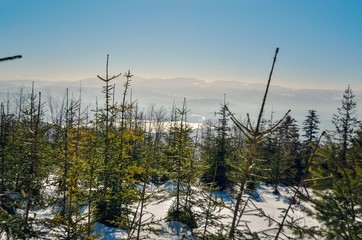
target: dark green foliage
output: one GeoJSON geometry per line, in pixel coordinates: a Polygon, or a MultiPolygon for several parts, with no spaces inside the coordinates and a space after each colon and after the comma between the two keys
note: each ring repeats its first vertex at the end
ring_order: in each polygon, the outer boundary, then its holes
{"type": "Polygon", "coordinates": [[[8,227],[13,229],[11,234],[15,234],[17,238],[37,237],[40,233],[39,227],[34,229],[34,224],[39,224],[30,212],[33,207],[44,207],[44,197],[42,191],[43,180],[47,177],[46,169],[48,166],[48,153],[47,138],[48,124],[43,121],[43,104],[41,100],[41,94],[35,95],[33,86],[31,94],[24,96],[23,104],[18,114],[10,114],[8,104],[6,115],[2,103],[1,106],[1,157],[1,184],[0,195],[7,191],[16,196],[14,199],[5,194],[5,197],[0,197],[0,207],[3,214],[8,214],[8,218],[10,219],[8,227]],[[23,215],[18,213],[23,211],[23,215]]]}
{"type": "Polygon", "coordinates": [[[90,186],[95,186],[94,179],[94,168],[99,166],[99,162],[95,161],[97,155],[95,149],[87,148],[93,145],[90,129],[86,125],[86,117],[85,113],[81,108],[81,93],[78,100],[70,99],[68,89],[66,92],[64,105],[61,109],[65,112],[58,114],[64,116],[64,124],[56,127],[58,136],[53,151],[54,157],[59,160],[57,171],[57,180],[59,181],[57,198],[54,197],[59,210],[55,210],[53,219],[51,220],[52,228],[57,231],[51,234],[56,238],[65,239],[83,238],[91,236],[93,222],[90,217],[90,214],[94,214],[93,205],[94,194],[89,189],[90,186]],[[84,215],[80,210],[86,206],[89,208],[88,214],[84,215]]]}
{"type": "Polygon", "coordinates": [[[183,106],[181,109],[174,107],[171,118],[171,124],[167,140],[167,150],[165,155],[168,159],[170,167],[171,166],[169,178],[176,184],[174,193],[175,200],[168,212],[167,217],[167,221],[179,221],[185,223],[191,228],[195,228],[197,224],[192,211],[192,205],[193,196],[191,186],[198,177],[197,165],[194,159],[195,155],[191,135],[192,130],[187,121],[187,117],[189,112],[186,105],[186,99],[184,99],[183,106]]]}
{"type": "Polygon", "coordinates": [[[341,156],[337,153],[339,150],[338,145],[327,139],[327,144],[319,153],[319,157],[316,162],[312,165],[311,170],[313,178],[313,188],[316,189],[315,193],[316,197],[311,199],[315,209],[317,219],[326,225],[326,230],[322,233],[326,239],[360,239],[362,236],[362,224],[359,220],[362,216],[362,169],[357,166],[352,168],[344,164],[344,160],[339,158],[341,156]]]}
{"type": "Polygon", "coordinates": [[[362,126],[359,126],[359,128],[356,133],[355,137],[353,139],[351,149],[349,155],[350,160],[351,158],[351,166],[353,167],[357,167],[362,168],[362,126]]]}
{"type": "Polygon", "coordinates": [[[355,134],[356,127],[358,126],[359,122],[356,117],[356,108],[357,104],[354,99],[355,95],[354,95],[352,90],[348,84],[347,88],[344,92],[342,100],[342,106],[337,108],[339,114],[334,114],[332,121],[336,128],[337,137],[336,137],[339,144],[340,151],[339,153],[339,157],[345,165],[347,164],[347,155],[350,148],[352,139],[355,134]]]}
{"type": "Polygon", "coordinates": [[[301,179],[303,173],[300,152],[300,147],[301,145],[299,141],[299,130],[295,119],[288,115],[281,124],[278,131],[279,138],[281,150],[281,159],[284,160],[284,164],[282,174],[282,182],[289,185],[294,185],[298,183],[301,179]]]}
{"type": "Polygon", "coordinates": [[[12,129],[12,126],[11,126],[14,122],[11,115],[5,113],[5,111],[3,103],[1,103],[0,108],[0,169],[0,192],[3,192],[10,187],[9,185],[11,182],[11,165],[9,161],[8,163],[7,149],[9,146],[8,136],[12,129]]]}
{"type": "MultiPolygon", "coordinates": [[[[44,119],[43,109],[44,105],[39,95],[34,94],[34,87],[31,94],[25,96],[21,91],[19,96],[17,112],[13,114],[7,114],[3,104],[1,105],[0,154],[1,165],[0,186],[0,195],[9,190],[15,191],[21,198],[17,201],[1,197],[0,207],[9,220],[9,224],[14,225],[10,219],[18,218],[22,221],[20,231],[27,236],[40,236],[40,224],[46,224],[51,231],[50,235],[60,239],[92,238],[93,225],[96,220],[115,226],[126,226],[127,221],[121,218],[131,213],[130,207],[137,199],[138,195],[135,186],[137,182],[135,176],[140,176],[143,170],[139,164],[143,155],[140,143],[143,138],[143,131],[137,124],[138,115],[131,113],[132,105],[127,103],[124,97],[122,104],[118,105],[112,98],[114,86],[108,85],[108,81],[116,77],[108,78],[107,71],[106,102],[104,109],[96,109],[96,120],[90,124],[89,118],[81,108],[81,94],[78,100],[73,100],[68,92],[60,104],[50,99],[50,121],[44,119]],[[53,217],[41,222],[33,218],[33,210],[54,205],[53,217]],[[88,207],[87,215],[80,210],[88,207]],[[52,194],[48,193],[47,187],[52,187],[52,194]],[[16,212],[25,212],[17,216],[16,212]]],[[[125,76],[127,80],[124,96],[127,94],[131,74],[127,72],[125,76]]]]}
{"type": "Polygon", "coordinates": [[[304,120],[302,128],[303,132],[302,137],[303,135],[304,139],[301,145],[300,157],[300,161],[297,165],[298,176],[302,176],[307,174],[308,169],[306,169],[307,164],[309,160],[310,159],[318,137],[317,134],[318,134],[320,121],[319,120],[319,115],[317,115],[316,110],[309,110],[305,120],[304,120]]]}
{"type": "Polygon", "coordinates": [[[228,176],[228,166],[227,162],[230,157],[235,149],[232,148],[230,134],[230,129],[227,125],[228,120],[226,114],[226,109],[224,105],[219,113],[221,117],[217,126],[215,127],[211,126],[207,126],[202,145],[201,150],[201,159],[205,162],[206,166],[205,171],[203,174],[202,179],[205,183],[212,183],[221,190],[224,190],[230,187],[232,182],[228,176]]]}
{"type": "Polygon", "coordinates": [[[127,113],[134,107],[126,102],[126,97],[132,76],[129,71],[124,74],[126,81],[124,85],[123,99],[120,105],[115,104],[114,97],[114,85],[110,85],[110,81],[120,76],[121,74],[111,77],[108,74],[108,61],[109,57],[107,54],[106,73],[106,78],[97,77],[104,82],[103,92],[105,95],[105,103],[103,108],[98,110],[96,118],[97,124],[96,134],[99,139],[99,148],[103,155],[103,163],[101,166],[102,171],[98,177],[103,183],[102,188],[98,191],[97,214],[99,222],[112,226],[123,225],[123,217],[128,215],[130,211],[129,206],[136,198],[134,189],[135,183],[134,176],[141,172],[141,168],[137,164],[137,163],[132,157],[132,150],[134,146],[134,142],[139,139],[139,135],[136,130],[131,127],[131,119],[127,118],[127,113]],[[120,115],[120,119],[116,118],[120,115]]]}
{"type": "Polygon", "coordinates": [[[316,110],[308,110],[308,114],[306,117],[306,118],[303,123],[303,127],[302,128],[303,132],[302,136],[305,138],[304,143],[307,145],[317,140],[318,136],[317,133],[318,135],[320,121],[319,120],[319,115],[317,115],[316,110]]]}
{"type": "Polygon", "coordinates": [[[29,222],[33,220],[29,218],[27,222],[22,216],[10,214],[7,212],[3,210],[5,209],[0,208],[0,219],[1,223],[0,228],[0,235],[3,235],[2,234],[8,238],[6,239],[22,239],[39,238],[40,236],[39,231],[36,231],[29,222]]]}
{"type": "Polygon", "coordinates": [[[190,207],[188,207],[180,209],[177,210],[177,206],[175,204],[168,210],[167,217],[167,221],[178,221],[183,223],[187,225],[190,229],[194,229],[198,227],[197,222],[195,216],[192,211],[190,207]]]}
{"type": "MultiPolygon", "coordinates": [[[[260,159],[265,160],[259,164],[263,167],[257,172],[264,181],[274,184],[276,194],[278,194],[277,185],[281,183],[289,185],[293,185],[300,181],[302,174],[302,167],[300,153],[299,131],[295,119],[288,115],[280,124],[277,130],[267,136],[267,138],[257,146],[257,152],[260,159]]],[[[271,122],[269,125],[272,126],[271,122]]]]}

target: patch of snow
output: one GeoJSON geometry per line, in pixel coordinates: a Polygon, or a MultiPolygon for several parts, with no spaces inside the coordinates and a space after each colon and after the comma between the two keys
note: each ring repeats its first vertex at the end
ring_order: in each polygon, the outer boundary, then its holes
{"type": "Polygon", "coordinates": [[[96,239],[108,240],[121,239],[127,238],[127,233],[126,231],[111,227],[109,227],[105,225],[100,223],[96,223],[95,226],[95,230],[94,235],[96,235],[101,234],[102,236],[96,239]]]}
{"type": "MultiPolygon", "coordinates": [[[[233,201],[233,198],[232,197],[228,192],[224,191],[217,191],[217,198],[221,199],[225,202],[229,202],[233,201]]],[[[215,195],[215,191],[210,192],[214,195],[215,195]]]]}
{"type": "Polygon", "coordinates": [[[192,235],[190,230],[186,225],[186,224],[176,221],[171,221],[163,225],[163,227],[160,233],[160,239],[181,239],[179,238],[186,239],[192,239],[192,235]]]}
{"type": "MultiPolygon", "coordinates": [[[[166,190],[166,191],[170,193],[175,191],[177,188],[177,182],[171,181],[173,180],[169,180],[164,184],[159,187],[162,188],[166,190]]],[[[185,189],[186,191],[186,187],[185,184],[181,183],[180,188],[180,189],[184,191],[185,189]]]]}
{"type": "MultiPolygon", "coordinates": [[[[291,187],[283,185],[278,185],[278,190],[280,194],[274,194],[274,185],[266,184],[261,183],[257,185],[253,192],[245,193],[243,197],[243,205],[246,199],[249,199],[248,204],[245,208],[245,211],[240,220],[240,224],[239,228],[243,228],[246,222],[252,232],[266,231],[271,234],[275,233],[283,216],[283,212],[287,208],[294,193],[291,187]],[[269,217],[278,222],[268,220],[269,217]]],[[[162,240],[171,239],[192,239],[192,235],[191,231],[185,224],[176,221],[166,222],[167,213],[175,199],[171,193],[176,190],[176,181],[168,181],[159,187],[153,184],[147,184],[147,191],[151,193],[162,190],[167,190],[162,192],[163,199],[153,201],[145,206],[144,213],[149,213],[158,224],[153,225],[155,232],[147,231],[141,233],[143,239],[157,239],[162,240]]],[[[217,201],[223,203],[212,213],[221,217],[220,221],[223,227],[229,227],[232,220],[233,210],[235,206],[235,198],[226,191],[216,191],[217,201]]],[[[304,207],[312,207],[307,203],[297,200],[289,214],[294,219],[298,219],[299,226],[317,227],[321,227],[317,220],[309,216],[301,210],[304,207]]],[[[113,239],[123,239],[127,238],[127,231],[108,226],[96,222],[95,227],[94,235],[101,235],[98,239],[110,240],[113,239]]],[[[50,206],[43,209],[33,209],[30,214],[37,219],[50,219],[54,217],[54,212],[59,211],[56,206],[50,206]]],[[[203,190],[193,187],[193,198],[198,201],[203,199],[202,194],[203,190]]],[[[196,206],[192,208],[196,215],[202,215],[204,210],[196,206]]],[[[196,233],[202,233],[204,225],[201,222],[200,227],[192,231],[196,233]]],[[[80,210],[82,214],[87,214],[89,210],[87,206],[82,206],[80,210]]],[[[291,230],[284,227],[283,232],[291,236],[293,235],[291,230]]],[[[214,234],[221,229],[211,228],[207,231],[214,234]]],[[[47,189],[48,194],[52,194],[53,189],[50,185],[47,189]]],[[[204,196],[211,193],[215,196],[215,192],[204,192],[204,196]]],[[[136,188],[140,190],[143,186],[141,182],[136,188]]],[[[50,235],[52,230],[48,230],[50,235]]],[[[147,219],[146,214],[144,219],[147,219]]]]}

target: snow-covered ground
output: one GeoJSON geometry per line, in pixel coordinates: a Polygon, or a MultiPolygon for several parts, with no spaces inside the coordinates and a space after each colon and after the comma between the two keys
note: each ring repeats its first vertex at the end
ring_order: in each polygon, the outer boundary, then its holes
{"type": "MultiPolygon", "coordinates": [[[[248,203],[243,214],[239,220],[240,225],[240,229],[249,228],[251,232],[257,232],[259,237],[265,239],[269,239],[276,233],[285,211],[288,208],[293,192],[290,187],[280,185],[278,188],[280,194],[273,194],[274,188],[273,186],[261,183],[256,188],[255,192],[244,195],[244,200],[248,199],[248,203]]],[[[202,233],[204,225],[200,224],[199,228],[193,230],[193,234],[185,224],[175,221],[167,222],[165,218],[175,198],[170,197],[175,186],[170,181],[160,186],[149,185],[147,189],[149,193],[159,191],[164,197],[160,200],[156,200],[147,204],[144,219],[151,216],[153,220],[158,222],[153,227],[156,232],[145,231],[141,234],[144,239],[158,239],[162,240],[171,239],[194,239],[194,235],[198,233],[202,233]]],[[[235,202],[234,198],[226,192],[217,192],[217,201],[222,202],[222,206],[215,208],[214,214],[222,218],[221,221],[223,226],[227,228],[230,224],[232,220],[232,212],[235,202]]],[[[296,219],[299,226],[304,227],[320,226],[316,219],[310,217],[301,209],[305,207],[312,207],[306,203],[296,200],[292,207],[287,220],[296,219]]],[[[106,226],[100,223],[96,223],[94,234],[101,236],[97,239],[111,240],[112,239],[127,239],[127,232],[123,230],[106,226]]],[[[36,219],[49,219],[53,217],[54,207],[50,207],[30,212],[36,219]]],[[[201,191],[197,188],[193,188],[193,200],[200,203],[201,201],[201,191]]],[[[293,234],[291,230],[284,227],[283,231],[284,235],[279,239],[286,239],[293,234]]],[[[198,216],[202,215],[202,206],[197,206],[192,208],[193,212],[198,216]]],[[[215,232],[220,231],[220,225],[213,229],[209,227],[208,232],[215,232]]],[[[89,210],[85,208],[81,211],[85,214],[89,210]]]]}
{"type": "MultiPolygon", "coordinates": [[[[273,193],[274,187],[266,184],[261,184],[256,187],[256,191],[252,193],[247,207],[243,215],[240,220],[240,226],[246,223],[252,232],[258,232],[260,237],[269,238],[266,234],[260,234],[263,232],[272,235],[276,233],[279,224],[282,220],[283,214],[285,210],[289,205],[293,192],[291,188],[283,185],[278,186],[279,194],[277,195],[273,193]],[[260,211],[264,212],[261,215],[260,211]],[[276,222],[271,220],[270,219],[276,220],[276,222]]],[[[162,240],[171,239],[193,239],[192,234],[188,228],[183,224],[179,222],[166,222],[165,218],[170,207],[174,199],[171,198],[164,201],[154,202],[148,205],[145,210],[154,215],[154,219],[160,220],[159,234],[147,233],[144,235],[145,239],[158,239],[162,240]]],[[[296,200],[296,203],[292,205],[292,210],[290,210],[288,220],[292,219],[297,220],[298,225],[302,227],[310,227],[314,226],[319,227],[320,225],[317,220],[310,217],[302,210],[303,207],[312,207],[306,203],[296,200]]],[[[222,209],[217,209],[217,214],[224,217],[222,221],[226,227],[231,224],[232,218],[232,211],[234,204],[234,200],[227,192],[218,192],[218,198],[222,199],[225,205],[222,209]]],[[[95,227],[95,233],[104,235],[98,239],[125,239],[127,236],[124,231],[97,223],[95,227]]],[[[158,188],[165,189],[169,194],[172,190],[172,184],[166,183],[158,188]]],[[[293,236],[292,231],[285,226],[282,232],[289,236],[293,236]]],[[[196,232],[202,232],[203,225],[192,231],[196,232]]],[[[202,210],[196,207],[192,209],[197,212],[202,210]]],[[[280,236],[280,239],[287,239],[287,237],[280,236]]],[[[249,195],[245,194],[247,200],[249,195]]]]}

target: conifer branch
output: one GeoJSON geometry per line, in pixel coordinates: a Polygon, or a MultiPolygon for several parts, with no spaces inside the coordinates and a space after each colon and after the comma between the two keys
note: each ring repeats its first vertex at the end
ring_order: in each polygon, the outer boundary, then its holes
{"type": "Polygon", "coordinates": [[[255,131],[251,123],[250,116],[248,112],[247,115],[247,126],[245,127],[250,128],[250,131],[253,132],[255,131]]]}
{"type": "Polygon", "coordinates": [[[291,111],[292,110],[288,110],[283,117],[284,118],[282,118],[275,124],[271,127],[265,131],[259,134],[262,135],[266,135],[268,133],[272,132],[277,129],[284,120],[288,115],[291,111]]]}
{"type": "Polygon", "coordinates": [[[248,137],[250,137],[252,135],[252,131],[246,126],[240,122],[240,121],[236,119],[235,115],[231,112],[227,106],[225,104],[225,108],[234,124],[237,126],[240,131],[248,137]]]}
{"type": "Polygon", "coordinates": [[[0,58],[0,62],[3,61],[13,60],[22,58],[22,55],[16,55],[14,56],[7,57],[3,58],[0,58]]]}

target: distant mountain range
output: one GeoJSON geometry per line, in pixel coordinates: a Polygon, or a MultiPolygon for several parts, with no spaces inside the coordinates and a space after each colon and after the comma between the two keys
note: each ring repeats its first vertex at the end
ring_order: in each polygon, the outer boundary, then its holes
{"type": "MultiPolygon", "coordinates": [[[[234,81],[220,81],[208,82],[193,78],[149,79],[138,77],[133,77],[131,84],[131,91],[127,97],[137,102],[140,108],[146,110],[151,104],[158,108],[163,107],[169,111],[175,101],[176,106],[180,107],[184,98],[186,98],[188,107],[191,111],[189,119],[190,122],[201,122],[205,119],[215,118],[214,113],[219,110],[224,101],[224,95],[230,110],[242,119],[246,118],[248,112],[253,119],[256,119],[264,93],[266,84],[252,84],[234,81]]],[[[298,122],[300,127],[309,109],[315,109],[320,116],[321,124],[321,129],[333,129],[331,122],[333,114],[337,112],[337,107],[341,107],[341,101],[344,89],[336,90],[304,89],[293,89],[276,86],[272,83],[270,89],[265,110],[265,118],[271,119],[271,112],[275,112],[273,118],[276,120],[284,115],[291,108],[291,114],[298,122]]],[[[35,88],[37,92],[42,91],[45,101],[51,97],[54,99],[60,98],[64,96],[66,87],[76,98],[79,94],[80,85],[82,90],[82,100],[84,105],[94,106],[97,98],[101,105],[103,101],[102,87],[104,83],[100,80],[95,78],[91,78],[78,81],[35,81],[35,88]]],[[[5,100],[8,92],[13,97],[19,93],[19,89],[23,87],[25,92],[29,92],[32,82],[31,80],[7,80],[5,81],[0,81],[0,99],[5,100]]],[[[116,86],[116,101],[121,101],[124,81],[124,78],[119,78],[112,81],[116,86]]],[[[357,109],[360,109],[362,92],[355,92],[357,104],[357,109]]],[[[362,119],[362,115],[360,113],[358,118],[362,119]]]]}

